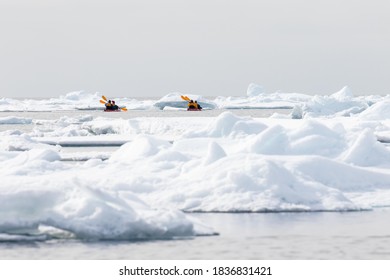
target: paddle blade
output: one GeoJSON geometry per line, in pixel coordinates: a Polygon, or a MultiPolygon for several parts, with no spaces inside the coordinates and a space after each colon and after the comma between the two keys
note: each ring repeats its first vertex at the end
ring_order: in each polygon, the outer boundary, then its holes
{"type": "Polygon", "coordinates": [[[122,107],[121,109],[122,111],[126,111],[129,110],[125,107],[122,107]]]}
{"type": "Polygon", "coordinates": [[[106,104],[106,101],[102,100],[100,100],[100,103],[105,104],[106,104]]]}
{"type": "Polygon", "coordinates": [[[102,99],[105,101],[107,101],[107,99],[103,94],[102,99]]]}
{"type": "Polygon", "coordinates": [[[181,98],[186,101],[191,101],[189,100],[191,99],[186,96],[181,95],[181,98]]]}

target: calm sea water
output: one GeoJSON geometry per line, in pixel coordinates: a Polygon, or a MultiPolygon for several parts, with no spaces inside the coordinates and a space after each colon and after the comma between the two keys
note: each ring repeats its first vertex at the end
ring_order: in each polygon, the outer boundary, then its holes
{"type": "Polygon", "coordinates": [[[306,213],[273,213],[221,214],[212,213],[206,214],[192,214],[219,232],[219,236],[206,236],[180,240],[140,242],[102,242],[56,241],[25,243],[0,243],[0,259],[137,259],[142,260],[165,259],[271,259],[276,260],[307,259],[350,259],[354,260],[363,259],[390,259],[390,208],[383,208],[371,211],[335,213],[328,212],[306,213]]]}
{"type": "MultiPolygon", "coordinates": [[[[205,213],[189,214],[196,217],[219,233],[217,236],[206,236],[187,239],[143,242],[86,242],[74,240],[55,240],[36,242],[6,242],[0,243],[0,259],[390,259],[390,208],[377,208],[372,211],[335,213],[331,212],[299,213],[263,213],[229,214],[205,213]]],[[[172,111],[138,111],[116,114],[112,113],[109,117],[139,117],[218,116],[222,111],[211,111],[198,112],[172,111]]],[[[73,116],[83,114],[88,114],[96,116],[108,116],[102,112],[92,111],[84,112],[27,112],[11,113],[0,112],[0,118],[6,116],[16,116],[37,119],[57,119],[62,116],[73,116]]],[[[256,117],[266,117],[272,114],[275,110],[234,110],[235,114],[256,117]]],[[[0,131],[11,129],[30,130],[33,125],[0,125],[0,131]]],[[[278,113],[284,113],[288,114],[288,110],[282,110],[278,113]]]]}

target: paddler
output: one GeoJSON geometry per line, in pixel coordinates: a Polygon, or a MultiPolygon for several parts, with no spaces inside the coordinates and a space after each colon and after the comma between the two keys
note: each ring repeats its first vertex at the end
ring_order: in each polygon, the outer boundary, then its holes
{"type": "Polygon", "coordinates": [[[197,109],[197,103],[192,100],[190,100],[188,104],[188,109],[197,109]]]}
{"type": "Polygon", "coordinates": [[[113,110],[113,107],[112,109],[113,105],[111,100],[108,100],[107,103],[105,103],[106,110],[113,110]]]}

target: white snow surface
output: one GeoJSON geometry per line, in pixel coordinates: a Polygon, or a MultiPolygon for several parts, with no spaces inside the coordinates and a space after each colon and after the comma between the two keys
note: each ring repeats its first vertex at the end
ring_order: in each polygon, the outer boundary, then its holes
{"type": "MultiPolygon", "coordinates": [[[[390,142],[390,98],[374,96],[354,97],[348,87],[330,96],[307,96],[300,94],[267,94],[259,87],[251,85],[245,97],[219,97],[212,101],[195,95],[189,97],[210,104],[209,108],[253,107],[278,108],[287,104],[294,110],[289,117],[258,118],[237,116],[234,111],[225,111],[215,117],[190,116],[185,118],[175,117],[158,118],[153,117],[126,118],[126,113],[120,118],[94,117],[83,111],[73,116],[47,120],[22,118],[16,115],[20,108],[27,108],[32,111],[89,109],[100,98],[100,94],[71,93],[56,99],[42,100],[24,100],[0,99],[0,110],[8,113],[8,117],[0,117],[0,125],[30,125],[34,128],[29,132],[7,129],[0,132],[0,240],[38,240],[50,238],[66,238],[124,240],[183,238],[215,233],[213,229],[189,216],[185,212],[267,212],[302,211],[357,211],[390,206],[390,148],[386,142],[390,142]],[[71,162],[65,161],[61,146],[119,146],[109,153],[92,152],[92,156],[74,155],[83,161],[71,162]]],[[[148,100],[139,101],[117,98],[125,107],[146,110],[157,110],[155,104],[159,102],[170,108],[178,108],[181,93],[173,93],[155,102],[148,100]]]]}

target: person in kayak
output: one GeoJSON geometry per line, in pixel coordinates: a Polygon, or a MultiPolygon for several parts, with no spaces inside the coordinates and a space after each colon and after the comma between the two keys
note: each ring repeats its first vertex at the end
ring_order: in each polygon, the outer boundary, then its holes
{"type": "Polygon", "coordinates": [[[114,110],[112,109],[113,105],[111,100],[108,100],[107,103],[105,103],[106,110],[114,110]]]}
{"type": "Polygon", "coordinates": [[[188,109],[196,109],[196,105],[194,101],[192,100],[191,99],[188,103],[188,109]]]}
{"type": "Polygon", "coordinates": [[[201,105],[197,103],[197,101],[194,101],[196,108],[196,109],[200,110],[203,108],[200,106],[201,105]]]}
{"type": "Polygon", "coordinates": [[[115,103],[115,101],[112,101],[111,111],[112,110],[119,110],[119,108],[115,103]]]}
{"type": "Polygon", "coordinates": [[[197,102],[197,101],[190,100],[188,104],[188,106],[187,110],[201,110],[202,108],[197,102]]]}

